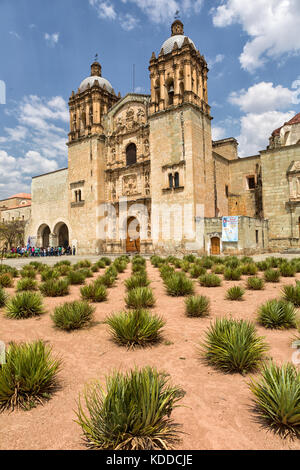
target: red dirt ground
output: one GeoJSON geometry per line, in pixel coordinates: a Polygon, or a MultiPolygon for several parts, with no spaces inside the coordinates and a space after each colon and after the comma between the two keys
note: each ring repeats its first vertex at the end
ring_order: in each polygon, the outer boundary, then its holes
{"type": "MultiPolygon", "coordinates": [[[[184,298],[174,298],[167,296],[158,270],[147,261],[147,270],[156,299],[156,305],[152,310],[162,315],[167,321],[164,331],[164,340],[159,344],[150,348],[130,351],[116,345],[111,341],[106,325],[102,323],[107,314],[124,309],[124,279],[131,274],[131,264],[119,277],[114,287],[108,290],[109,296],[106,302],[95,304],[95,323],[88,329],[68,333],[54,329],[50,315],[56,305],[79,298],[80,286],[71,286],[71,295],[61,298],[45,298],[46,314],[37,319],[17,320],[7,319],[2,313],[0,319],[0,339],[5,342],[13,341],[28,341],[40,338],[52,345],[54,354],[62,357],[63,363],[60,375],[61,388],[46,404],[27,411],[4,412],[0,414],[0,449],[85,449],[79,425],[74,422],[77,398],[85,383],[95,379],[102,380],[114,369],[124,371],[135,366],[151,365],[170,374],[171,381],[184,389],[186,394],[182,401],[183,407],[175,409],[172,415],[175,421],[181,424],[184,434],[178,449],[300,449],[299,440],[284,439],[264,428],[257,421],[251,407],[251,394],[248,387],[249,376],[223,374],[202,363],[197,352],[197,347],[212,319],[218,316],[231,316],[255,321],[257,306],[268,299],[279,297],[281,285],[295,283],[293,278],[283,278],[280,284],[267,283],[263,291],[246,291],[244,302],[223,300],[228,286],[244,284],[245,276],[242,281],[224,281],[220,288],[203,288],[195,281],[196,293],[206,295],[211,299],[211,316],[206,318],[187,318],[184,313],[184,298]]],[[[265,337],[270,347],[269,355],[278,363],[290,361],[293,351],[290,345],[297,330],[281,331],[271,331],[257,326],[258,333],[265,337]]],[[[94,278],[103,273],[102,269],[94,278]]],[[[7,289],[10,294],[15,289],[7,289]]]]}

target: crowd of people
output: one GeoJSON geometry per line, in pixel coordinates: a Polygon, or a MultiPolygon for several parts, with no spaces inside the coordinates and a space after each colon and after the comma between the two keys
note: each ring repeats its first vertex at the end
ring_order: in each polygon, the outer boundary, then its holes
{"type": "Polygon", "coordinates": [[[53,256],[72,255],[76,255],[76,249],[74,245],[72,248],[70,246],[64,247],[60,246],[43,248],[26,246],[28,247],[20,246],[16,246],[18,247],[13,247],[9,250],[3,250],[7,253],[4,254],[14,254],[22,256],[41,257],[53,256]]]}

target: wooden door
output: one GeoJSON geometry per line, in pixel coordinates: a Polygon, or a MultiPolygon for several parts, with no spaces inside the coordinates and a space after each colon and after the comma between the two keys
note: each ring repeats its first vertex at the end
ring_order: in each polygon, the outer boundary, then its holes
{"type": "Polygon", "coordinates": [[[211,240],[211,254],[214,255],[219,255],[220,253],[220,239],[217,237],[212,237],[211,240]]]}
{"type": "Polygon", "coordinates": [[[140,237],[136,238],[136,232],[140,232],[140,227],[137,221],[138,220],[133,217],[132,217],[128,219],[127,224],[127,229],[126,248],[126,252],[140,252],[140,237]],[[131,230],[134,237],[135,238],[130,238],[130,234],[131,230]]]}

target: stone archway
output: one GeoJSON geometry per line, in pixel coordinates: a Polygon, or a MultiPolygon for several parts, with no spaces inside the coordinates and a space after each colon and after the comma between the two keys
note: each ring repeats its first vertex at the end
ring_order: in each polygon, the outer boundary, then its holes
{"type": "Polygon", "coordinates": [[[37,232],[37,246],[39,247],[46,248],[50,246],[50,237],[51,231],[48,225],[46,224],[42,224],[39,228],[37,232]]]}
{"type": "Polygon", "coordinates": [[[53,231],[55,240],[57,246],[60,246],[66,248],[69,246],[69,230],[67,225],[63,222],[58,222],[55,226],[53,231]]]}
{"type": "Polygon", "coordinates": [[[135,217],[129,217],[126,222],[126,252],[140,252],[140,224],[137,218],[135,217]]]}

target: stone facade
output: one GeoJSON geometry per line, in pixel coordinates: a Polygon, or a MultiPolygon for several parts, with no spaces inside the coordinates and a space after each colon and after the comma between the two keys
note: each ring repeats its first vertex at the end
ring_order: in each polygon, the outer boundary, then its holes
{"type": "Polygon", "coordinates": [[[300,118],[296,117],[273,132],[268,148],[257,155],[244,158],[238,158],[238,142],[233,138],[211,141],[211,115],[207,90],[208,68],[204,57],[196,49],[192,40],[184,35],[182,23],[177,19],[173,24],[171,37],[165,41],[157,57],[154,52],[149,62],[150,82],[150,95],[131,93],[122,98],[115,93],[109,81],[102,77],[101,65],[96,61],[91,65],[91,75],[82,81],[77,92],[72,92],[69,102],[70,116],[70,130],[68,142],[68,169],[34,178],[32,185],[32,214],[27,233],[37,245],[64,243],[76,246],[78,254],[97,253],[118,253],[139,251],[143,253],[203,252],[255,252],[300,246],[300,118]],[[239,216],[239,241],[230,244],[221,242],[222,216],[239,216]]]}

